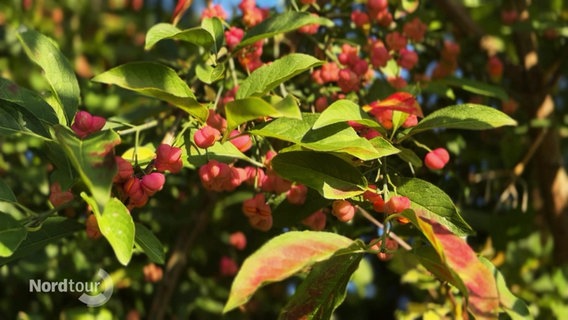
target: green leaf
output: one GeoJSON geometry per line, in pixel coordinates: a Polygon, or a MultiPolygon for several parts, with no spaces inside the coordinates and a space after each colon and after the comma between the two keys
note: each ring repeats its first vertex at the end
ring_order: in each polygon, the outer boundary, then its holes
{"type": "Polygon", "coordinates": [[[53,107],[59,119],[59,123],[64,124],[70,124],[74,117],[80,102],[80,91],[77,79],[71,65],[68,61],[62,54],[53,40],[33,30],[27,30],[19,34],[18,37],[28,57],[43,69],[45,77],[50,85],[55,98],[55,105],[53,107]]]}
{"type": "Polygon", "coordinates": [[[411,164],[413,167],[418,168],[422,167],[423,165],[422,159],[411,149],[400,147],[399,146],[400,153],[397,154],[398,157],[404,161],[411,164]]]}
{"type": "Polygon", "coordinates": [[[89,190],[101,210],[110,198],[113,179],[116,173],[116,163],[114,157],[114,146],[120,144],[120,137],[113,131],[107,130],[96,133],[83,140],[78,139],[73,132],[60,125],[54,127],[56,138],[60,143],[65,153],[89,190]]]}
{"type": "Polygon", "coordinates": [[[45,152],[50,163],[52,163],[54,167],[53,171],[50,174],[50,183],[59,182],[62,190],[66,190],[70,188],[75,181],[76,174],[72,164],[69,158],[66,154],[61,144],[54,140],[52,140],[44,144],[45,152]]]}
{"type": "Polygon", "coordinates": [[[233,282],[228,299],[223,311],[225,313],[246,303],[254,293],[262,286],[269,283],[283,280],[316,263],[327,259],[340,249],[345,248],[354,242],[350,239],[334,233],[307,231],[302,232],[291,231],[272,238],[254,253],[245,260],[233,282]]]}
{"type": "Polygon", "coordinates": [[[496,128],[503,126],[516,126],[517,122],[504,113],[491,107],[473,104],[464,104],[446,107],[433,112],[420,121],[417,125],[410,130],[410,134],[414,134],[419,132],[436,128],[460,129],[475,130],[484,130],[496,128]]]}
{"type": "Polygon", "coordinates": [[[386,139],[382,137],[376,137],[369,140],[369,141],[377,151],[380,158],[381,157],[382,157],[400,153],[401,151],[400,149],[394,146],[386,139]]]}
{"type": "Polygon", "coordinates": [[[40,120],[32,113],[16,104],[3,100],[5,101],[0,100],[0,135],[5,135],[7,136],[15,134],[24,134],[38,137],[45,139],[49,137],[49,133],[40,120]]]}
{"type": "Polygon", "coordinates": [[[333,27],[333,22],[325,18],[314,16],[307,12],[300,12],[290,11],[280,14],[273,15],[257,25],[248,30],[241,42],[235,49],[235,52],[242,48],[252,44],[259,40],[269,38],[282,33],[293,31],[309,24],[318,24],[324,26],[333,27]]]}
{"type": "Polygon", "coordinates": [[[280,117],[287,117],[301,119],[301,113],[299,108],[293,97],[290,95],[273,105],[258,97],[250,97],[243,99],[238,99],[226,104],[225,109],[227,120],[227,132],[229,133],[233,129],[243,123],[260,118],[267,117],[277,118],[280,117]]]}
{"type": "Polygon", "coordinates": [[[34,91],[21,87],[14,83],[8,80],[0,78],[0,100],[8,101],[19,106],[19,107],[23,108],[33,115],[44,124],[51,125],[57,124],[59,121],[55,112],[51,106],[37,94],[34,91]]]}
{"type": "Polygon", "coordinates": [[[149,50],[158,42],[165,39],[172,39],[191,43],[209,49],[215,44],[215,40],[210,32],[201,27],[197,27],[184,30],[181,30],[173,25],[168,23],[159,23],[150,28],[147,33],[146,36],[145,50],[149,50]]]}
{"type": "Polygon", "coordinates": [[[305,202],[301,205],[295,205],[284,199],[277,207],[272,210],[273,224],[276,227],[288,227],[296,225],[302,220],[317,211],[327,206],[331,203],[331,200],[323,198],[320,194],[313,189],[309,188],[308,189],[305,202]]]}
{"type": "Polygon", "coordinates": [[[334,102],[325,109],[317,120],[313,125],[313,129],[321,128],[330,125],[338,123],[344,123],[348,121],[354,121],[358,123],[385,133],[383,128],[365,112],[362,109],[359,105],[349,100],[342,99],[334,102]]]}
{"type": "Polygon", "coordinates": [[[9,214],[3,213],[0,212],[0,257],[7,257],[11,256],[15,252],[22,242],[26,237],[27,233],[26,228],[23,226],[9,214]]]}
{"type": "Polygon", "coordinates": [[[196,66],[195,72],[199,80],[205,83],[210,84],[225,78],[225,63],[219,63],[214,67],[204,63],[196,66]]]}
{"type": "Polygon", "coordinates": [[[27,237],[21,243],[16,251],[9,258],[0,258],[0,265],[4,265],[18,259],[32,254],[44,247],[48,244],[70,235],[80,230],[84,230],[85,226],[73,219],[69,219],[62,217],[53,217],[46,220],[37,231],[27,233],[27,237]]]}
{"type": "MultiPolygon", "coordinates": [[[[207,108],[199,103],[196,99],[193,92],[188,86],[176,73],[173,69],[157,63],[149,62],[132,62],[116,67],[94,77],[91,81],[117,85],[123,88],[131,90],[150,97],[158,98],[175,106],[204,121],[207,119],[208,113],[207,108]]],[[[205,33],[209,34],[206,30],[205,33]]]]}
{"type": "MultiPolygon", "coordinates": [[[[119,262],[123,265],[127,265],[132,257],[135,235],[135,226],[129,211],[121,201],[113,197],[106,204],[102,213],[98,210],[93,210],[101,233],[107,240],[111,246],[119,262]]],[[[84,193],[81,193],[81,197],[87,202],[92,205],[94,199],[88,196],[84,193]]]]}
{"type": "Polygon", "coordinates": [[[252,134],[274,138],[295,143],[304,148],[316,151],[345,153],[363,160],[370,160],[379,158],[381,155],[380,151],[376,149],[374,145],[366,139],[358,136],[354,129],[345,123],[337,123],[316,129],[311,129],[318,118],[318,114],[314,114],[304,113],[301,120],[295,119],[283,118],[277,119],[265,124],[256,127],[250,131],[252,134]]]}
{"type": "Polygon", "coordinates": [[[472,229],[463,219],[450,197],[443,191],[436,186],[426,181],[416,178],[401,178],[393,180],[397,187],[396,190],[399,195],[408,197],[411,201],[411,208],[417,212],[422,216],[426,218],[431,219],[441,224],[457,235],[463,236],[475,233],[472,229]]]}
{"type": "Polygon", "coordinates": [[[216,17],[208,18],[203,19],[201,23],[201,27],[205,30],[209,32],[213,40],[214,47],[213,49],[215,53],[219,51],[223,44],[224,38],[224,33],[223,24],[220,19],[216,17]]]}
{"type": "Polygon", "coordinates": [[[17,202],[17,200],[13,192],[6,182],[4,180],[0,179],[0,201],[12,202],[13,203],[17,202]]]}
{"type": "Polygon", "coordinates": [[[236,99],[242,99],[251,96],[262,96],[275,88],[282,83],[309,69],[320,65],[324,62],[309,55],[297,53],[293,53],[285,56],[274,61],[270,64],[266,64],[252,72],[251,75],[241,82],[236,95],[236,99]]]}
{"type": "Polygon", "coordinates": [[[487,259],[483,257],[479,257],[479,259],[490,271],[493,275],[496,281],[500,304],[501,306],[509,316],[513,320],[529,320],[534,319],[529,310],[525,302],[517,297],[511,292],[507,286],[504,278],[500,271],[487,259]]]}
{"type": "Polygon", "coordinates": [[[165,254],[163,246],[159,239],[147,228],[143,225],[139,223],[135,223],[135,241],[136,245],[140,247],[153,263],[164,264],[165,262],[165,254]]]}
{"type": "Polygon", "coordinates": [[[185,144],[185,148],[187,155],[187,161],[193,168],[197,168],[205,164],[210,160],[215,160],[226,163],[231,163],[235,161],[235,159],[246,161],[257,166],[258,163],[243,153],[229,141],[215,143],[214,145],[206,149],[202,149],[195,146],[193,142],[193,136],[196,131],[188,132],[187,130],[184,136],[185,144]]]}
{"type": "Polygon", "coordinates": [[[272,166],[276,173],[286,179],[304,184],[309,187],[314,189],[320,193],[324,198],[331,199],[346,199],[363,193],[367,186],[367,181],[357,168],[353,166],[349,163],[331,154],[309,151],[292,151],[278,154],[271,162],[272,166]]]}
{"type": "Polygon", "coordinates": [[[444,78],[446,79],[432,81],[433,85],[440,84],[452,87],[457,87],[469,92],[480,95],[497,98],[501,100],[508,100],[509,96],[503,88],[499,86],[493,85],[483,82],[470,79],[460,78],[444,78]]]}
{"type": "Polygon", "coordinates": [[[299,286],[280,314],[279,319],[284,320],[306,319],[319,320],[324,320],[331,319],[334,311],[343,301],[346,295],[346,287],[353,273],[358,269],[360,261],[364,255],[365,246],[359,239],[347,248],[338,250],[332,257],[315,265],[306,278],[299,286]]]}

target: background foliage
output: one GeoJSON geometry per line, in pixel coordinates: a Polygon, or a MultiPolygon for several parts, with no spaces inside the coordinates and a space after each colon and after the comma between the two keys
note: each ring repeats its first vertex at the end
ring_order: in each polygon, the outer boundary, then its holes
{"type": "MultiPolygon", "coordinates": [[[[445,147],[452,153],[452,162],[440,173],[416,167],[417,174],[447,192],[477,235],[467,237],[469,245],[499,268],[512,292],[526,302],[533,316],[544,319],[568,315],[568,246],[567,187],[565,172],[566,130],[568,8],[562,1],[541,1],[528,5],[523,1],[391,1],[391,7],[420,5],[414,14],[428,24],[427,41],[418,47],[420,62],[407,79],[410,84],[420,83],[420,76],[432,74],[436,62],[443,58],[443,40],[451,40],[461,46],[454,77],[439,79],[419,88],[412,87],[426,115],[448,105],[471,102],[489,105],[515,117],[519,126],[487,131],[437,130],[422,134],[420,142],[432,147],[445,147]],[[522,12],[528,7],[528,19],[504,24],[504,12],[522,12]],[[496,78],[487,67],[491,56],[497,56],[503,64],[503,74],[496,78]]],[[[220,318],[234,276],[221,266],[228,256],[239,264],[264,243],[279,233],[290,221],[274,221],[276,227],[265,233],[252,228],[242,214],[241,203],[254,194],[246,187],[227,194],[204,190],[194,167],[207,161],[196,157],[187,162],[181,175],[168,175],[165,188],[133,214],[136,222],[151,230],[165,247],[166,255],[147,256],[138,247],[126,267],[105,239],[90,240],[83,231],[87,210],[79,206],[67,208],[59,215],[73,218],[74,223],[56,225],[60,239],[17,259],[1,260],[0,318],[57,318],[91,314],[106,318],[165,316],[198,319],[220,318]],[[67,294],[31,294],[28,289],[28,279],[90,279],[100,267],[110,272],[116,286],[112,299],[101,308],[89,309],[67,294]],[[242,230],[248,238],[245,250],[238,250],[228,242],[231,233],[242,230]],[[167,271],[163,281],[151,281],[161,272],[147,267],[152,261],[167,271]]],[[[170,21],[173,4],[157,1],[5,1],[0,6],[0,76],[44,96],[51,86],[41,69],[25,55],[25,42],[16,37],[25,28],[36,30],[52,38],[76,74],[81,94],[80,108],[111,120],[108,125],[122,131],[116,153],[121,155],[134,145],[153,149],[176,123],[179,113],[164,103],[115,86],[105,86],[105,78],[90,79],[120,65],[140,61],[158,61],[174,69],[186,79],[194,79],[204,53],[203,48],[181,41],[163,40],[149,48],[146,34],[155,24],[170,21]],[[124,124],[138,125],[151,124],[151,130],[128,131],[124,124]]],[[[409,268],[410,260],[403,252],[387,263],[367,255],[349,282],[344,303],[335,312],[338,319],[411,318],[421,315],[438,317],[457,312],[450,290],[421,267],[409,268]]],[[[36,212],[49,212],[50,179],[64,179],[65,173],[53,170],[52,161],[62,154],[36,137],[3,134],[0,140],[0,187],[9,186],[20,204],[36,212]]],[[[263,60],[289,52],[313,53],[315,46],[332,38],[365,47],[369,33],[350,24],[350,10],[363,7],[362,3],[331,1],[303,8],[329,18],[342,27],[310,36],[297,32],[271,37],[264,46],[263,60]]],[[[299,277],[269,285],[256,293],[246,312],[230,312],[225,318],[274,319],[300,282],[299,277]]],[[[298,97],[305,112],[310,111],[319,95],[330,96],[340,91],[335,87],[320,88],[307,73],[299,73],[284,89],[298,97]]],[[[345,224],[328,217],[328,230],[367,242],[377,236],[377,229],[367,223],[345,224]]],[[[347,96],[362,103],[384,98],[395,90],[382,78],[372,80],[362,93],[347,96]]],[[[182,29],[198,26],[202,5],[195,3],[177,26],[182,29]]],[[[217,92],[205,82],[192,87],[201,100],[215,101],[217,92]]],[[[1,211],[19,220],[27,216],[13,201],[0,202],[1,211]]],[[[412,156],[389,163],[398,171],[408,173],[412,156]]],[[[250,90],[240,90],[238,94],[253,96],[255,81],[250,80],[250,90]]],[[[269,126],[254,128],[259,136],[269,136],[269,126]]],[[[314,62],[302,60],[301,71],[318,65],[314,62]]],[[[74,145],[62,130],[57,141],[74,145]]],[[[235,7],[224,7],[236,17],[239,13],[235,7]]],[[[46,232],[53,232],[48,222],[40,227],[46,232]]],[[[242,67],[237,73],[241,80],[247,76],[242,67]]],[[[314,211],[330,202],[314,203],[314,211]]],[[[137,154],[142,162],[145,148],[137,154]]],[[[3,201],[12,195],[1,193],[3,201]]],[[[2,92],[8,88],[0,82],[2,92]]]]}

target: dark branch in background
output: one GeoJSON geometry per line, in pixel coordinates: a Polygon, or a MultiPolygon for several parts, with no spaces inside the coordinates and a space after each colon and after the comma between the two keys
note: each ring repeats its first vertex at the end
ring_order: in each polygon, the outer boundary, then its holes
{"type": "MultiPolygon", "coordinates": [[[[553,254],[556,264],[563,264],[568,263],[568,177],[563,165],[563,159],[558,128],[551,127],[546,133],[542,143],[535,153],[532,167],[536,182],[535,188],[537,199],[533,202],[537,205],[536,209],[540,216],[544,218],[554,238],[554,249],[553,254]]],[[[512,34],[517,54],[522,65],[521,76],[515,88],[520,95],[520,103],[522,108],[528,112],[531,119],[550,119],[553,125],[554,102],[551,95],[552,90],[558,79],[554,71],[551,77],[546,75],[539,59],[537,38],[534,31],[517,30],[512,34]]],[[[530,19],[528,8],[532,2],[528,0],[515,0],[514,3],[522,22],[530,19]]],[[[544,129],[535,127],[531,132],[531,136],[534,141],[544,129]]],[[[560,69],[565,57],[561,56],[556,63],[552,63],[552,68],[560,69]]]]}
{"type": "Polygon", "coordinates": [[[434,2],[440,10],[441,10],[446,14],[446,18],[452,22],[460,31],[463,35],[473,37],[481,38],[485,33],[477,23],[473,20],[465,7],[460,3],[456,1],[450,0],[434,0],[434,2]]]}
{"type": "Polygon", "coordinates": [[[204,203],[201,205],[200,210],[195,216],[194,220],[182,226],[178,234],[178,238],[169,258],[166,265],[163,279],[155,293],[151,308],[147,318],[151,320],[164,319],[169,306],[170,306],[170,301],[183,273],[187,268],[187,258],[190,250],[198,237],[205,229],[209,221],[209,214],[212,210],[215,204],[214,195],[208,193],[204,198],[204,203]]]}
{"type": "MultiPolygon", "coordinates": [[[[520,165],[526,165],[529,160],[534,174],[534,192],[538,197],[533,202],[539,214],[545,221],[553,236],[555,245],[553,254],[556,263],[561,264],[568,263],[568,176],[563,166],[559,130],[552,128],[535,128],[530,131],[531,148],[512,173],[516,174],[520,165]]],[[[563,46],[558,55],[558,60],[551,64],[550,68],[545,73],[539,60],[537,36],[533,30],[516,30],[513,34],[513,38],[520,65],[505,69],[511,79],[515,80],[511,86],[512,93],[518,100],[522,110],[526,111],[530,119],[550,119],[553,125],[553,118],[554,104],[551,93],[561,75],[562,66],[566,62],[568,54],[568,45],[563,46]]],[[[460,1],[448,0],[434,0],[434,2],[458,30],[462,36],[479,39],[480,50],[488,50],[482,43],[485,33],[481,27],[476,24],[460,1]]],[[[521,22],[530,19],[528,9],[531,4],[531,0],[511,0],[511,5],[518,11],[521,22]]]]}

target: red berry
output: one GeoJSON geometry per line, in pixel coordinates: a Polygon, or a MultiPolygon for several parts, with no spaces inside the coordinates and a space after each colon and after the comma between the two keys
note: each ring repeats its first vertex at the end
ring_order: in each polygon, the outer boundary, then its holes
{"type": "Polygon", "coordinates": [[[426,166],[427,167],[432,170],[439,170],[443,168],[449,162],[450,156],[448,152],[445,148],[438,148],[429,152],[425,157],[424,162],[426,166]]]}
{"type": "Polygon", "coordinates": [[[355,214],[355,208],[349,201],[345,200],[337,200],[333,202],[332,207],[332,214],[337,217],[339,221],[346,222],[352,220],[355,214]]]}
{"type": "Polygon", "coordinates": [[[248,151],[252,146],[252,141],[249,135],[245,134],[241,134],[238,130],[233,130],[230,135],[230,139],[229,142],[233,144],[239,151],[244,152],[248,151]]]}
{"type": "Polygon", "coordinates": [[[161,144],[157,149],[156,154],[156,158],[154,164],[158,171],[169,171],[172,173],[176,173],[180,171],[183,166],[182,160],[181,158],[182,152],[181,148],[171,146],[167,144],[161,144]]]}
{"type": "Polygon", "coordinates": [[[143,268],[143,272],[146,283],[147,282],[155,283],[161,280],[163,276],[163,272],[162,268],[152,263],[149,264],[144,266],[143,268]]]}
{"type": "Polygon", "coordinates": [[[326,224],[327,216],[323,210],[319,210],[302,220],[302,223],[307,226],[313,230],[318,231],[320,231],[324,229],[326,224]]]}
{"type": "Polygon", "coordinates": [[[237,264],[232,258],[226,256],[222,256],[221,259],[219,263],[219,267],[220,273],[223,276],[229,276],[227,277],[233,276],[238,272],[238,268],[239,268],[237,264]]]}
{"type": "Polygon", "coordinates": [[[216,129],[208,125],[206,125],[196,131],[193,138],[196,145],[200,148],[205,149],[210,147],[215,144],[215,143],[221,136],[220,132],[216,129]]]}
{"type": "Polygon", "coordinates": [[[402,196],[393,196],[385,203],[384,208],[384,212],[388,214],[394,214],[399,213],[405,210],[410,208],[411,204],[409,198],[402,196]]]}
{"type": "Polygon", "coordinates": [[[134,174],[134,170],[131,163],[123,158],[119,156],[115,156],[115,160],[117,165],[117,173],[113,180],[113,182],[118,183],[123,182],[129,179],[134,174]]]}
{"type": "Polygon", "coordinates": [[[100,237],[102,235],[101,234],[96,218],[94,214],[90,214],[87,218],[85,225],[86,225],[86,231],[88,238],[92,239],[96,239],[100,237]]]}
{"type": "Polygon", "coordinates": [[[142,177],[141,182],[141,186],[142,188],[148,196],[151,196],[162,189],[165,182],[165,177],[162,173],[154,172],[149,174],[142,177]]]}
{"type": "Polygon", "coordinates": [[[224,33],[226,42],[229,49],[229,50],[233,50],[241,41],[244,36],[244,30],[237,27],[231,27],[224,33]]]}
{"type": "Polygon", "coordinates": [[[242,250],[246,247],[247,241],[246,237],[244,233],[240,231],[239,231],[232,233],[229,237],[229,243],[238,250],[242,250]]]}
{"type": "Polygon", "coordinates": [[[270,230],[273,224],[273,220],[272,215],[266,216],[258,215],[254,215],[256,216],[249,217],[249,222],[252,227],[261,231],[267,232],[266,231],[270,230]]]}
{"type": "Polygon", "coordinates": [[[251,198],[244,201],[242,207],[243,212],[246,216],[250,218],[256,216],[265,216],[263,217],[271,216],[271,208],[266,202],[264,194],[260,193],[251,198]]]}
{"type": "Polygon", "coordinates": [[[286,195],[287,197],[288,202],[295,205],[303,205],[306,200],[307,191],[307,187],[303,185],[297,184],[295,185],[294,185],[288,190],[286,195]]]}

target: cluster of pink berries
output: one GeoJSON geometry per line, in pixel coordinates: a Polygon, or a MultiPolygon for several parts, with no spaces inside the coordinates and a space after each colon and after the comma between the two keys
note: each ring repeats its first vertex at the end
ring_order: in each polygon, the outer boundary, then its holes
{"type": "Polygon", "coordinates": [[[168,171],[172,173],[176,173],[180,171],[183,165],[181,158],[182,152],[180,148],[175,147],[165,144],[161,144],[157,149],[155,158],[153,164],[157,171],[144,174],[142,176],[135,174],[134,169],[131,163],[119,156],[115,157],[118,169],[114,182],[121,199],[126,203],[128,208],[139,208],[145,206],[150,197],[162,189],[165,182],[165,176],[163,172],[168,171]]]}
{"type": "Polygon", "coordinates": [[[359,56],[358,49],[348,44],[343,44],[341,53],[338,56],[338,60],[343,67],[340,67],[336,62],[326,62],[321,68],[316,70],[312,73],[312,77],[316,83],[322,85],[334,82],[340,87],[343,93],[347,93],[357,91],[361,88],[361,86],[373,77],[373,71],[370,69],[367,61],[359,56]]]}

